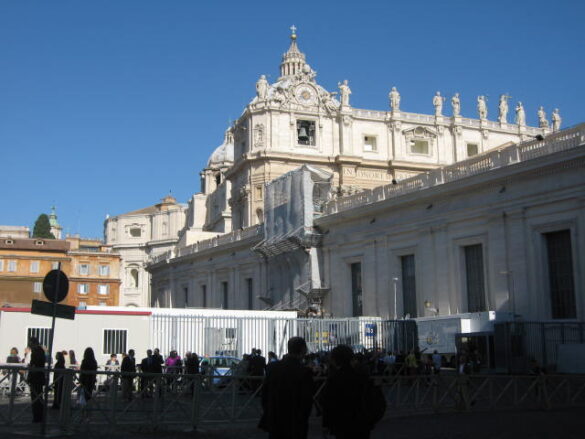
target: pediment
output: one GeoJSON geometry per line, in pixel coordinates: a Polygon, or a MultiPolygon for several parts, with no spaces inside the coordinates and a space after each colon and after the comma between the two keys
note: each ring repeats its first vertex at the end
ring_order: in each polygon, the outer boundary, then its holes
{"type": "Polygon", "coordinates": [[[403,134],[407,137],[416,138],[426,139],[431,138],[437,138],[438,136],[437,132],[433,130],[426,127],[420,126],[403,130],[403,134]]]}

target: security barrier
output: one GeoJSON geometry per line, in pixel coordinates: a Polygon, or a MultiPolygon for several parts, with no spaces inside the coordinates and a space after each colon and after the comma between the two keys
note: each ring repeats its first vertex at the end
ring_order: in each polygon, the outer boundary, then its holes
{"type": "MultiPolygon", "coordinates": [[[[84,401],[80,396],[82,390],[76,383],[76,378],[81,372],[60,369],[55,383],[60,383],[62,396],[58,409],[51,409],[55,396],[53,380],[46,420],[48,428],[70,433],[89,431],[99,427],[99,432],[118,431],[128,428],[133,431],[151,431],[159,429],[195,429],[201,425],[217,423],[257,422],[262,412],[261,403],[262,377],[228,375],[220,376],[211,368],[206,375],[125,373],[106,371],[95,372],[98,384],[90,399],[84,401]]],[[[398,374],[371,377],[381,387],[387,402],[386,417],[401,416],[418,413],[438,413],[519,409],[547,409],[581,406],[585,406],[585,375],[569,375],[506,376],[500,375],[426,375],[410,376],[398,374]]],[[[0,393],[0,425],[18,427],[32,422],[31,394],[19,389],[21,372],[23,367],[0,368],[0,386],[9,388],[0,393]]],[[[320,412],[320,395],[325,382],[324,378],[316,378],[315,383],[314,416],[320,412]]]]}

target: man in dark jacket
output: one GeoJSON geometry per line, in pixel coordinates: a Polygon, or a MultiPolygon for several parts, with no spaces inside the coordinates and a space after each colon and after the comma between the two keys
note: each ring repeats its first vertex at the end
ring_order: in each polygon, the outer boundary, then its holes
{"type": "Polygon", "coordinates": [[[379,388],[373,387],[368,376],[357,371],[351,364],[353,356],[352,350],[349,346],[339,345],[331,351],[331,370],[320,397],[323,411],[323,427],[338,439],[367,439],[376,423],[383,414],[386,406],[384,398],[379,388]]]}
{"type": "Polygon", "coordinates": [[[300,337],[293,337],[288,342],[288,354],[279,362],[272,365],[266,376],[262,393],[263,414],[258,427],[269,432],[269,439],[306,439],[308,432],[308,420],[312,407],[313,383],[311,370],[301,363],[307,352],[306,341],[300,337]]]}
{"type": "Polygon", "coordinates": [[[127,357],[126,355],[123,360],[121,365],[122,379],[122,397],[127,400],[130,401],[132,398],[133,382],[136,371],[136,366],[134,357],[135,353],[133,349],[129,349],[127,357]]]}
{"type": "MultiPolygon", "coordinates": [[[[153,367],[152,350],[148,348],[147,353],[147,357],[143,358],[140,364],[140,371],[142,374],[147,374],[152,373],[153,367]]],[[[150,394],[151,381],[151,377],[146,377],[143,375],[140,378],[140,391],[143,398],[148,397],[150,394]]]]}
{"type": "Polygon", "coordinates": [[[253,349],[252,354],[249,361],[249,368],[250,376],[254,377],[251,382],[251,387],[254,392],[259,388],[261,384],[261,380],[260,378],[264,376],[266,367],[266,362],[265,358],[262,354],[260,349],[253,349]]]}
{"type": "MultiPolygon", "coordinates": [[[[43,422],[44,403],[43,402],[43,389],[45,382],[45,372],[42,370],[30,370],[27,378],[30,389],[30,391],[32,406],[33,422],[38,423],[43,422]]],[[[31,359],[29,365],[29,369],[43,369],[45,366],[46,355],[43,347],[34,340],[30,344],[31,350],[31,359]]]]}

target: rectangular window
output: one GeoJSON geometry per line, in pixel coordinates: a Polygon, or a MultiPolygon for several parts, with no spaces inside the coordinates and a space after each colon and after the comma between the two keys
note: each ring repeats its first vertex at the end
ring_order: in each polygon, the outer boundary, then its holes
{"type": "Polygon", "coordinates": [[[78,284],[77,287],[77,292],[80,294],[88,294],[89,292],[89,284],[78,284]]]}
{"type": "Polygon", "coordinates": [[[253,279],[251,278],[247,278],[246,281],[247,293],[248,305],[248,309],[253,311],[254,307],[253,284],[253,279]]]}
{"type": "Polygon", "coordinates": [[[102,276],[109,276],[110,272],[110,267],[107,265],[100,265],[99,268],[99,275],[102,276]]]}
{"type": "Polygon", "coordinates": [[[42,291],[42,282],[34,282],[33,285],[33,292],[36,293],[41,293],[42,291]]]}
{"type": "Polygon", "coordinates": [[[78,267],[78,274],[81,275],[89,275],[90,270],[89,269],[89,264],[79,264],[78,267]]]}
{"type": "Polygon", "coordinates": [[[350,264],[351,274],[352,300],[353,312],[352,316],[360,316],[363,314],[362,295],[362,285],[361,262],[350,264]]]}
{"type": "Polygon", "coordinates": [[[103,354],[119,354],[126,353],[127,339],[127,330],[113,329],[104,329],[103,336],[103,354]]]}
{"type": "Polygon", "coordinates": [[[548,272],[550,296],[551,308],[551,314],[553,319],[573,319],[577,317],[572,255],[571,233],[569,229],[560,231],[544,234],[546,242],[548,272]]]}
{"type": "Polygon", "coordinates": [[[41,346],[48,347],[49,345],[49,341],[51,332],[51,328],[35,328],[27,328],[27,339],[29,343],[32,338],[36,338],[38,342],[41,346]]]}
{"type": "Polygon", "coordinates": [[[415,259],[414,255],[406,255],[401,257],[402,282],[403,304],[403,316],[409,315],[412,318],[418,317],[417,308],[415,274],[415,259]]]}
{"type": "Polygon", "coordinates": [[[482,244],[477,244],[464,247],[465,268],[466,278],[466,283],[468,306],[468,312],[476,312],[487,311],[485,292],[483,254],[483,248],[482,244]]]}
{"type": "Polygon", "coordinates": [[[53,262],[52,265],[52,270],[56,270],[59,269],[59,262],[53,262]]]}
{"type": "Polygon", "coordinates": [[[377,151],[377,146],[376,137],[374,136],[364,136],[363,150],[367,152],[377,151]]]}
{"type": "Polygon", "coordinates": [[[471,157],[477,155],[479,152],[478,144],[472,143],[467,143],[467,157],[471,157]]]}
{"type": "Polygon", "coordinates": [[[39,261],[31,261],[30,268],[30,272],[33,273],[37,273],[39,272],[39,268],[40,264],[39,261]]]}
{"type": "Polygon", "coordinates": [[[423,154],[428,155],[429,153],[429,142],[426,140],[412,140],[411,143],[411,152],[415,154],[423,154]]]}
{"type": "Polygon", "coordinates": [[[8,261],[8,272],[16,272],[17,270],[17,261],[13,260],[9,260],[11,261],[8,261]]]}
{"type": "Polygon", "coordinates": [[[82,309],[86,309],[87,307],[87,302],[85,301],[78,301],[78,305],[77,308],[82,309]]]}
{"type": "Polygon", "coordinates": [[[3,271],[4,269],[4,260],[2,259],[0,259],[0,271],[3,271]]]}
{"type": "Polygon", "coordinates": [[[228,300],[228,292],[229,294],[228,287],[228,282],[223,282],[221,283],[222,289],[222,301],[221,308],[224,309],[228,309],[229,305],[228,300]]]}
{"type": "Polygon", "coordinates": [[[101,295],[108,295],[109,291],[109,285],[105,284],[102,284],[98,285],[98,294],[101,295]]]}
{"type": "Polygon", "coordinates": [[[202,301],[202,307],[205,308],[207,307],[207,296],[206,285],[201,285],[202,301]]]}
{"type": "Polygon", "coordinates": [[[315,121],[297,120],[297,143],[300,145],[315,146],[315,121]]]}

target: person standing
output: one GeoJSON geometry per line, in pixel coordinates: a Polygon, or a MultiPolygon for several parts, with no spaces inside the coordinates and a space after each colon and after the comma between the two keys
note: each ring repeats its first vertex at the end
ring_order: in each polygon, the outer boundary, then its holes
{"type": "Polygon", "coordinates": [[[134,350],[130,349],[127,356],[125,356],[123,360],[121,365],[122,379],[122,397],[128,401],[132,400],[133,382],[135,372],[136,374],[135,354],[134,350]]]}
{"type": "Polygon", "coordinates": [[[195,352],[187,352],[185,359],[185,373],[190,377],[186,378],[188,385],[189,390],[190,388],[190,393],[193,394],[195,389],[196,379],[193,375],[199,374],[199,358],[195,352]]]}
{"type": "Polygon", "coordinates": [[[96,384],[96,373],[98,365],[92,347],[87,347],[84,352],[84,354],[80,368],[80,375],[79,379],[81,386],[80,390],[83,394],[86,403],[90,401],[96,384]]]}
{"type": "Polygon", "coordinates": [[[146,353],[148,355],[144,358],[143,358],[140,364],[140,370],[141,374],[140,379],[140,391],[144,399],[150,395],[150,391],[151,377],[143,375],[152,373],[153,367],[153,362],[152,357],[153,353],[151,349],[148,349],[146,353]]]}
{"type": "Polygon", "coordinates": [[[265,373],[266,365],[266,361],[260,349],[253,349],[252,354],[249,365],[250,375],[252,377],[251,384],[252,390],[255,391],[260,387],[261,383],[261,377],[263,377],[265,373]]]}
{"type": "Polygon", "coordinates": [[[288,342],[288,353],[282,360],[271,365],[266,376],[262,393],[262,401],[263,413],[258,426],[263,430],[269,432],[269,439],[306,439],[308,432],[308,419],[312,408],[313,382],[311,370],[302,363],[307,351],[306,341],[300,337],[292,337],[288,342]]]}
{"type": "Polygon", "coordinates": [[[79,367],[79,365],[76,359],[76,356],[74,350],[69,350],[69,363],[67,367],[71,369],[78,369],[79,367]]]}
{"type": "Polygon", "coordinates": [[[33,423],[39,423],[43,422],[44,415],[43,392],[45,381],[45,374],[44,370],[46,358],[43,347],[35,340],[31,340],[31,351],[28,376],[27,378],[30,389],[31,400],[33,419],[33,423]]]}
{"type": "Polygon", "coordinates": [[[433,368],[433,372],[435,375],[439,375],[441,370],[442,364],[442,355],[437,352],[439,351],[435,350],[434,351],[432,357],[433,368]]]}
{"type": "Polygon", "coordinates": [[[58,351],[55,357],[56,361],[54,365],[53,383],[54,391],[54,395],[52,407],[54,409],[59,409],[62,397],[63,382],[64,378],[63,370],[65,370],[65,358],[62,351],[58,351]]]}
{"type": "Polygon", "coordinates": [[[323,429],[331,433],[338,439],[367,439],[375,425],[383,415],[386,407],[384,397],[380,390],[371,383],[368,376],[359,372],[351,365],[354,355],[351,348],[345,345],[339,345],[332,350],[330,359],[332,367],[321,395],[323,414],[323,429]]]}

